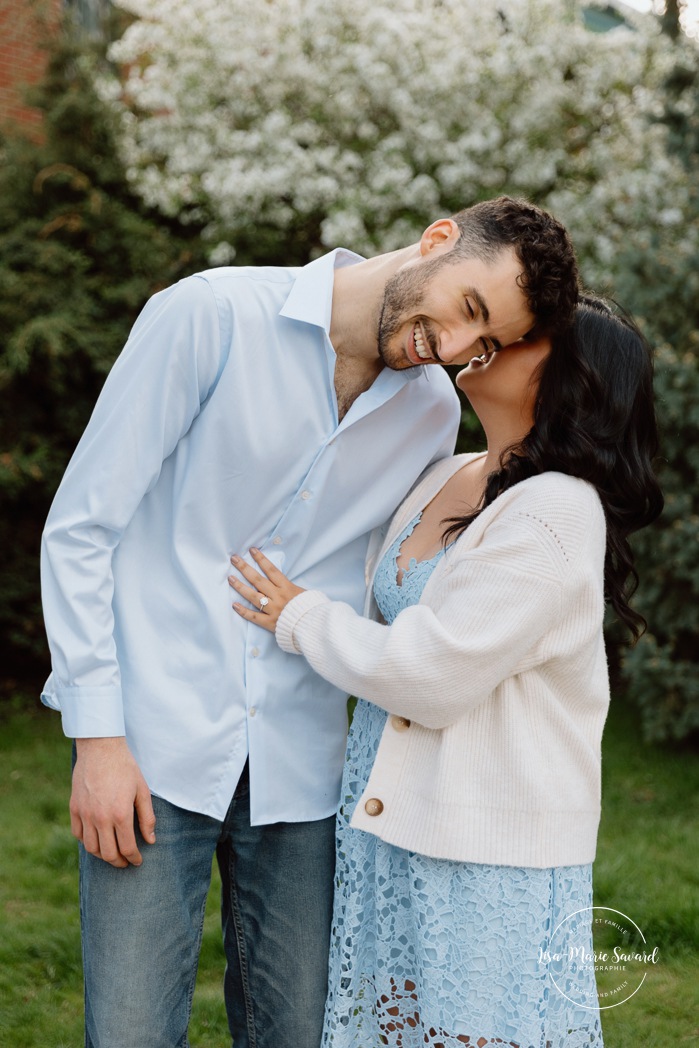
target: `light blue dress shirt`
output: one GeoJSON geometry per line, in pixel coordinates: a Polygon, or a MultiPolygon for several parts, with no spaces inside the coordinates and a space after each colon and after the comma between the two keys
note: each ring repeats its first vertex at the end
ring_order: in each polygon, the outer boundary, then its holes
{"type": "Polygon", "coordinates": [[[249,753],[253,825],[324,818],[337,808],[346,733],[346,696],[317,676],[305,662],[281,652],[273,635],[241,619],[232,609],[229,556],[257,545],[301,587],[319,589],[361,611],[365,587],[364,564],[370,530],[384,522],[429,463],[452,452],[459,419],[459,401],[441,367],[384,370],[339,423],[334,386],[335,354],[329,338],[334,268],[361,260],[342,248],[301,268],[217,268],[183,280],[148,301],[108,379],[51,507],[42,544],[42,594],[53,668],[41,700],[62,713],[64,732],[71,737],[125,736],[152,791],[175,805],[223,819],[249,753]]]}

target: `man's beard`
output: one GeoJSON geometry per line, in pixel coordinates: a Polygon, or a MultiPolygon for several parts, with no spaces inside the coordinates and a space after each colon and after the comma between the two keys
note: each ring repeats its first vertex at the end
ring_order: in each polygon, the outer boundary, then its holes
{"type": "MultiPolygon", "coordinates": [[[[407,322],[416,320],[420,315],[426,288],[435,273],[451,260],[447,255],[435,258],[426,260],[420,266],[410,267],[398,271],[386,284],[378,325],[378,353],[385,366],[395,371],[417,366],[406,356],[404,347],[400,345],[391,347],[390,342],[407,322]]],[[[437,346],[433,335],[428,325],[424,323],[423,328],[428,341],[429,349],[433,356],[437,355],[437,346]]]]}

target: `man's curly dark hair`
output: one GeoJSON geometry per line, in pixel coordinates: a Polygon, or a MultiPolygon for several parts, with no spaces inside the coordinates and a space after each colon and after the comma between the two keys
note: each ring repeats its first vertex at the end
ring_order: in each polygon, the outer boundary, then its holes
{"type": "Polygon", "coordinates": [[[522,266],[518,281],[526,297],[529,308],[535,318],[534,334],[561,332],[571,325],[579,296],[579,274],[573,246],[565,227],[549,213],[523,199],[503,196],[478,203],[451,216],[458,226],[461,234],[453,249],[445,258],[454,263],[465,257],[475,257],[491,264],[503,249],[513,246],[522,266]]]}

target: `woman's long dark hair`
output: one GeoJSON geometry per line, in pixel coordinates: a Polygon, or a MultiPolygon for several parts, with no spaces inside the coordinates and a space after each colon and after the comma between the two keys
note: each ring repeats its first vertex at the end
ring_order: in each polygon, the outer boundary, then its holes
{"type": "Polygon", "coordinates": [[[446,521],[445,541],[457,537],[494,499],[520,481],[550,470],[585,479],[596,488],[604,509],[607,526],[605,569],[605,596],[622,622],[628,626],[636,641],[646,627],[645,619],[628,604],[639,582],[627,536],[654,521],[663,509],[663,497],[651,465],[659,445],[653,399],[653,361],[651,348],[629,316],[617,314],[601,299],[583,296],[571,329],[553,337],[551,352],[541,366],[533,427],[521,443],[505,451],[499,469],[488,476],[482,502],[474,513],[446,521]]]}

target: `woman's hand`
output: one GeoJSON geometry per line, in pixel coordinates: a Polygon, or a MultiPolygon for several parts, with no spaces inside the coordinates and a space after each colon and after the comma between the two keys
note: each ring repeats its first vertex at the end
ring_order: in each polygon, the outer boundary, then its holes
{"type": "Polygon", "coordinates": [[[229,585],[241,596],[253,605],[254,610],[236,602],[232,606],[239,615],[273,633],[280,615],[290,600],[305,590],[295,585],[256,548],[251,548],[250,553],[263,574],[258,572],[239,557],[234,555],[230,561],[250,585],[246,585],[234,576],[228,576],[229,585]]]}

